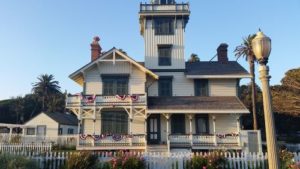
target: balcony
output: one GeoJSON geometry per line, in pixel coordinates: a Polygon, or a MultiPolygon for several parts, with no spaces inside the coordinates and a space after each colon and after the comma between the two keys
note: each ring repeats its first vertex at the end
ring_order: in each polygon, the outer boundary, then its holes
{"type": "Polygon", "coordinates": [[[176,4],[169,4],[165,5],[157,4],[146,4],[141,3],[140,6],[140,15],[144,15],[143,14],[155,12],[156,14],[157,12],[164,13],[174,13],[174,12],[182,14],[183,13],[189,14],[190,12],[190,8],[188,3],[176,4]]]}
{"type": "Polygon", "coordinates": [[[119,106],[146,106],[147,104],[147,95],[145,94],[140,94],[136,95],[120,96],[115,96],[89,95],[73,95],[67,96],[66,101],[66,106],[67,108],[71,108],[85,106],[106,106],[110,107],[119,106]]]}

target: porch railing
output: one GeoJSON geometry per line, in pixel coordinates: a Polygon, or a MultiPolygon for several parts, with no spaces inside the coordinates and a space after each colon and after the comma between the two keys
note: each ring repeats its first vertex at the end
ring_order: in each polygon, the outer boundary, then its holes
{"type": "Polygon", "coordinates": [[[95,140],[94,138],[90,137],[89,137],[85,139],[80,139],[79,137],[79,145],[77,146],[84,147],[103,147],[118,146],[122,146],[126,147],[131,146],[135,147],[136,146],[145,146],[146,144],[145,135],[143,134],[139,135],[133,135],[129,137],[130,136],[122,136],[118,138],[114,138],[114,136],[108,136],[95,140]]]}
{"type": "Polygon", "coordinates": [[[199,147],[203,146],[207,147],[208,146],[238,146],[239,142],[239,137],[237,136],[228,136],[220,138],[215,135],[174,135],[170,135],[169,138],[171,146],[192,146],[196,147],[199,146],[199,147]]]}
{"type": "Polygon", "coordinates": [[[66,108],[70,107],[89,106],[117,106],[136,105],[146,105],[147,101],[147,95],[145,94],[133,94],[135,95],[117,96],[109,96],[95,95],[97,96],[89,95],[71,95],[67,96],[66,101],[66,108]]]}

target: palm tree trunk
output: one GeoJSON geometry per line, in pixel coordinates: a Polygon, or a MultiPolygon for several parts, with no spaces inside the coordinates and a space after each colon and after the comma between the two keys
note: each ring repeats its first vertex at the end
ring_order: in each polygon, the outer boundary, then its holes
{"type": "Polygon", "coordinates": [[[258,129],[257,122],[256,104],[256,92],[255,75],[255,68],[254,61],[252,57],[249,57],[250,73],[252,77],[251,78],[251,85],[252,97],[251,95],[252,101],[252,105],[253,121],[253,129],[256,130],[258,129]]]}

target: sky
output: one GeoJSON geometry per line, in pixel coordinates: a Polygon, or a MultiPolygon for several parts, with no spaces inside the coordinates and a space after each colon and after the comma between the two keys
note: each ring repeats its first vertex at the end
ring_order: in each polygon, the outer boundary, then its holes
{"type": "MultiPolygon", "coordinates": [[[[77,93],[82,90],[80,86],[67,77],[72,73],[90,61],[90,44],[95,35],[100,36],[102,49],[106,51],[114,47],[123,49],[132,57],[138,61],[144,61],[144,41],[139,32],[139,24],[138,15],[140,2],[147,2],[151,0],[91,0],[87,1],[73,0],[56,1],[52,0],[28,0],[24,1],[14,0],[1,0],[0,5],[0,75],[1,79],[0,100],[31,93],[32,83],[37,82],[37,77],[42,74],[53,74],[60,83],[62,92],[66,90],[71,93],[77,93]]],[[[216,49],[221,42],[229,44],[228,54],[230,60],[236,60],[233,52],[236,46],[240,45],[243,37],[257,32],[259,28],[272,39],[272,50],[269,62],[271,78],[271,85],[279,84],[287,70],[300,67],[300,0],[294,0],[208,0],[190,0],[191,10],[191,16],[186,29],[185,48],[185,59],[189,57],[191,53],[196,53],[202,61],[210,60],[216,53],[216,49]]],[[[237,61],[248,70],[248,63],[243,59],[237,61]]],[[[249,79],[241,81],[248,84],[249,79]]]]}

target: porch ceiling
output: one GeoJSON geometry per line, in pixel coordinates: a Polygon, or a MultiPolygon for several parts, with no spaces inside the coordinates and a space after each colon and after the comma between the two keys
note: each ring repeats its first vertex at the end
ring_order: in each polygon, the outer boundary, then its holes
{"type": "Polygon", "coordinates": [[[249,111],[237,97],[233,96],[223,96],[207,97],[185,96],[176,96],[174,97],[148,97],[148,113],[186,113],[184,112],[191,113],[249,113],[249,111]]]}

